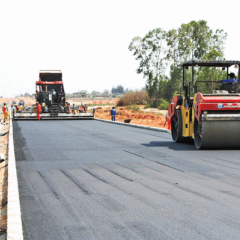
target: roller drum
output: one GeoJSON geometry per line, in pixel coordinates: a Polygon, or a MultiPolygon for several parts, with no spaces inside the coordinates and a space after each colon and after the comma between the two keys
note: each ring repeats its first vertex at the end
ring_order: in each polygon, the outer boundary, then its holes
{"type": "Polygon", "coordinates": [[[206,149],[215,148],[213,149],[219,148],[223,149],[232,148],[239,149],[240,147],[240,121],[238,120],[230,120],[222,118],[221,120],[204,120],[202,121],[201,130],[201,138],[197,131],[197,126],[194,127],[194,137],[195,145],[197,149],[206,149]]]}

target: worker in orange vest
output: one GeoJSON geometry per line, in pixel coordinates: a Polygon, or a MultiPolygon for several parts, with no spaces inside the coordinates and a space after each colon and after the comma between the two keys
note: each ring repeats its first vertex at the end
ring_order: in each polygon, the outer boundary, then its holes
{"type": "Polygon", "coordinates": [[[169,118],[167,118],[168,125],[168,129],[171,130],[171,119],[169,118]]]}
{"type": "Polygon", "coordinates": [[[37,102],[36,101],[37,105],[37,118],[39,121],[41,117],[40,114],[42,110],[42,109],[41,105],[37,102]]]}
{"type": "Polygon", "coordinates": [[[4,117],[4,123],[9,116],[10,115],[8,111],[7,112],[7,108],[6,103],[4,103],[2,109],[4,117]]]}
{"type": "Polygon", "coordinates": [[[18,109],[18,111],[22,111],[22,106],[23,105],[19,104],[18,109]]]}
{"type": "Polygon", "coordinates": [[[166,112],[166,120],[164,124],[164,128],[167,122],[167,129],[171,130],[171,119],[169,117],[168,112],[166,112]]]}

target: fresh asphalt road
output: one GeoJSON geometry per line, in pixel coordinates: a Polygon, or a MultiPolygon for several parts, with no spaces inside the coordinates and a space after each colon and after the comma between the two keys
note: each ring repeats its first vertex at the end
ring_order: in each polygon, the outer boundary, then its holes
{"type": "Polygon", "coordinates": [[[171,134],[114,124],[93,120],[83,120],[79,121],[22,121],[14,122],[14,139],[23,227],[24,239],[57,239],[88,239],[216,239],[240,239],[240,155],[238,150],[196,150],[194,145],[172,143],[171,134]]]}

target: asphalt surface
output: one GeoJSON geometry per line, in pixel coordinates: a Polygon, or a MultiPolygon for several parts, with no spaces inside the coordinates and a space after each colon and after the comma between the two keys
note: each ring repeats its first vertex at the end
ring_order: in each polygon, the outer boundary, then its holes
{"type": "Polygon", "coordinates": [[[194,145],[173,143],[170,134],[118,125],[92,120],[82,120],[78,121],[22,121],[14,122],[14,139],[23,226],[24,239],[105,239],[240,239],[240,159],[239,150],[196,150],[194,145]]]}

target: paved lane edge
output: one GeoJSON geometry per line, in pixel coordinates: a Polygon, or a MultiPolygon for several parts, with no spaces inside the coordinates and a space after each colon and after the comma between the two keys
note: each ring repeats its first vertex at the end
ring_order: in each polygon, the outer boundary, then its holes
{"type": "Polygon", "coordinates": [[[23,240],[22,220],[21,217],[20,203],[18,185],[16,166],[16,162],[15,157],[13,139],[13,127],[12,118],[10,117],[9,137],[8,154],[8,197],[7,218],[7,239],[10,240],[23,240]]]}
{"type": "Polygon", "coordinates": [[[150,130],[163,132],[170,133],[171,133],[171,131],[167,129],[161,128],[152,127],[140,125],[134,124],[124,123],[115,121],[105,120],[104,119],[94,118],[94,120],[96,120],[110,123],[115,124],[123,125],[125,126],[139,128],[146,129],[150,130]]]}

